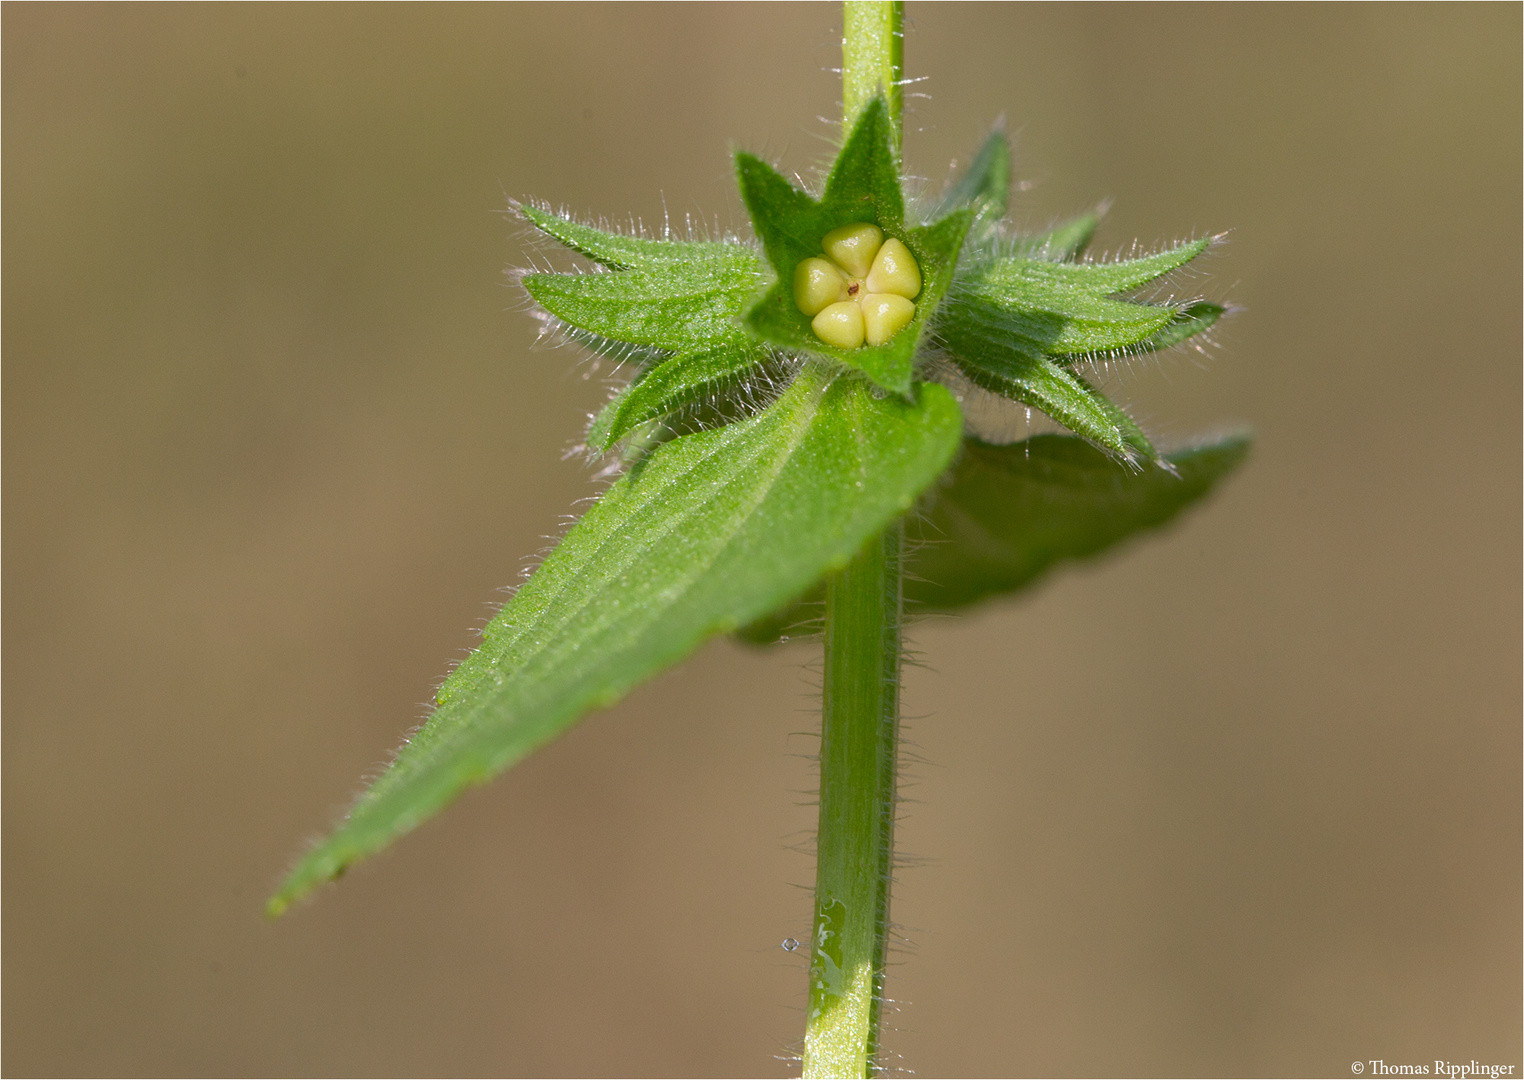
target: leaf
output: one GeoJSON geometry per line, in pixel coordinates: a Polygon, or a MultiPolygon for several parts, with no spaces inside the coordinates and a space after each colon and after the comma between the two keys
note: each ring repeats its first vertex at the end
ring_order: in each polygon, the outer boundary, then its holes
{"type": "Polygon", "coordinates": [[[1057,422],[1128,462],[1153,456],[1152,447],[1132,420],[1079,376],[1013,335],[1004,335],[998,325],[990,326],[969,320],[949,320],[939,326],[939,337],[944,348],[970,380],[983,389],[1037,408],[1057,422]]]}
{"type": "Polygon", "coordinates": [[[987,331],[1020,340],[1028,349],[1051,355],[1079,355],[1125,349],[1142,343],[1174,320],[1179,311],[1171,306],[1131,302],[1107,297],[1138,287],[1179,268],[1206,249],[1211,240],[1203,238],[1141,259],[1104,263],[1072,263],[1014,256],[993,259],[961,274],[944,318],[950,322],[964,320],[982,325],[987,331]]]}
{"type": "Polygon", "coordinates": [[[424,821],[469,786],[484,782],[560,733],[590,709],[609,706],[640,683],[693,651],[702,641],[779,607],[831,569],[842,565],[943,472],[960,442],[961,415],[950,393],[933,383],[920,387],[918,401],[874,397],[867,382],[810,365],[769,409],[749,419],[675,439],[655,450],[640,469],[612,486],[487,627],[482,645],[442,684],[435,713],[357,803],[339,829],[301,861],[268,906],[271,914],[424,821]]]}
{"type": "Polygon", "coordinates": [[[893,127],[887,103],[881,94],[865,107],[847,138],[828,177],[821,204],[824,214],[846,215],[828,227],[866,219],[849,216],[870,208],[875,222],[889,234],[897,233],[904,225],[904,205],[899,178],[898,157],[893,148],[893,127]]]}
{"type": "Polygon", "coordinates": [[[1004,131],[998,128],[991,132],[969,166],[949,188],[939,207],[939,216],[966,207],[974,207],[978,221],[997,221],[1006,215],[1010,182],[1010,150],[1004,131]]]}
{"type": "Polygon", "coordinates": [[[529,204],[521,204],[516,208],[520,214],[547,235],[583,255],[611,269],[620,270],[657,268],[667,264],[690,262],[696,257],[701,260],[709,249],[737,247],[726,243],[655,240],[606,232],[529,204]]]}
{"type": "MultiPolygon", "coordinates": [[[[924,514],[907,520],[905,597],[908,613],[960,611],[976,603],[1032,587],[1062,561],[1095,557],[1132,536],[1167,523],[1192,504],[1201,500],[1246,458],[1250,439],[1241,433],[1168,453],[1162,463],[1138,472],[1127,470],[1076,437],[1044,434],[1008,446],[994,446],[971,439],[924,514]]],[[[743,627],[735,636],[751,644],[766,645],[788,636],[818,629],[824,593],[818,588],[801,599],[743,627]]]]}
{"type": "Polygon", "coordinates": [[[1109,353],[1135,353],[1168,347],[1210,326],[1222,312],[1221,306],[1201,303],[1181,308],[1111,298],[1110,294],[1133,289],[1181,267],[1210,245],[1206,238],[1138,259],[1104,263],[1070,263],[1011,255],[987,260],[961,273],[936,328],[939,342],[969,378],[983,388],[1040,409],[1066,427],[1127,460],[1154,455],[1145,435],[1127,415],[1082,379],[1062,367],[1063,358],[1109,353]]]}
{"type": "Polygon", "coordinates": [[[585,440],[587,447],[596,452],[604,452],[614,444],[617,440],[611,436],[615,421],[635,384],[631,383],[618,390],[614,395],[593,418],[588,429],[585,440]]]}
{"type": "Polygon", "coordinates": [[[587,443],[593,450],[604,451],[641,425],[708,397],[737,382],[769,360],[770,350],[746,334],[739,321],[741,309],[756,289],[761,264],[754,251],[734,243],[657,241],[608,233],[532,206],[520,206],[521,214],[547,235],[609,268],[611,272],[590,274],[527,274],[521,281],[535,302],[563,323],[570,338],[598,352],[638,363],[643,372],[599,413],[589,429],[587,443]]]}
{"type": "Polygon", "coordinates": [[[1164,351],[1210,328],[1227,310],[1221,305],[1203,301],[1194,303],[1179,311],[1171,321],[1153,335],[1136,346],[1136,352],[1164,351]]]}
{"type": "Polygon", "coordinates": [[[1211,240],[1203,239],[1140,259],[1105,263],[1072,263],[1014,256],[994,259],[961,275],[946,317],[974,319],[996,326],[1051,355],[1070,355],[1119,349],[1136,345],[1167,325],[1178,314],[1174,307],[1108,299],[1110,295],[1136,288],[1179,268],[1207,248],[1211,240]]]}
{"type": "Polygon", "coordinates": [[[1029,237],[1021,237],[1010,243],[1010,254],[1055,261],[1062,261],[1075,258],[1088,246],[1098,226],[1101,216],[1099,212],[1091,212],[1062,223],[1045,233],[1029,237]]]}
{"type": "Polygon", "coordinates": [[[966,284],[960,279],[957,294],[946,304],[942,325],[964,324],[984,335],[1012,341],[1030,352],[1057,356],[1089,354],[1119,350],[1139,343],[1167,325],[1176,315],[1174,308],[1139,304],[1093,296],[1080,291],[1027,282],[1006,289],[971,277],[966,284]]]}
{"type": "Polygon", "coordinates": [[[924,611],[953,611],[1031,586],[1058,562],[1094,557],[1133,535],[1163,525],[1203,497],[1245,460],[1251,442],[1246,434],[1236,434],[1163,455],[1171,470],[1154,464],[1140,472],[1127,470],[1078,438],[1043,434],[1011,445],[994,446],[970,440],[925,518],[907,523],[907,536],[926,541],[908,565],[917,579],[906,579],[906,603],[924,611]]]}
{"type": "Polygon", "coordinates": [[[904,395],[910,393],[915,353],[928,324],[951,283],[956,261],[973,218],[973,210],[960,210],[926,226],[907,226],[886,104],[880,96],[864,108],[833,167],[819,201],[793,185],[759,157],[741,152],[736,159],[738,181],[753,224],[776,277],[767,290],[744,314],[745,324],[762,339],[793,352],[823,357],[860,370],[885,389],[904,395]],[[795,267],[804,259],[821,254],[824,235],[836,227],[866,221],[905,243],[919,264],[923,283],[912,322],[884,345],[845,350],[828,345],[815,335],[808,319],[794,304],[792,284],[795,267]]]}
{"type": "Polygon", "coordinates": [[[681,354],[649,370],[613,399],[589,431],[588,444],[594,450],[605,451],[639,425],[702,401],[759,373],[768,353],[747,343],[744,347],[724,346],[701,352],[681,354]]]}
{"type": "Polygon", "coordinates": [[[1137,459],[1125,454],[1122,459],[1128,466],[1136,466],[1139,458],[1159,465],[1162,460],[1145,433],[1127,413],[1108,398],[1088,379],[1071,369],[1061,369],[1074,377],[1075,381],[1088,392],[1106,413],[1111,422],[1121,434],[1122,440],[1130,450],[1137,452],[1137,459]]]}
{"type": "Polygon", "coordinates": [[[742,307],[757,285],[759,266],[755,254],[739,245],[690,245],[712,249],[693,253],[693,259],[665,263],[653,270],[631,270],[584,274],[530,274],[521,279],[525,288],[541,307],[574,328],[615,341],[674,351],[703,350],[727,339],[744,348],[749,342],[738,322],[742,307]]]}
{"type": "Polygon", "coordinates": [[[985,278],[994,285],[1017,289],[1029,284],[1071,289],[1096,296],[1120,293],[1157,279],[1183,266],[1207,249],[1212,244],[1209,237],[1137,259],[1108,262],[1059,262],[1013,258],[992,266],[985,278]]]}

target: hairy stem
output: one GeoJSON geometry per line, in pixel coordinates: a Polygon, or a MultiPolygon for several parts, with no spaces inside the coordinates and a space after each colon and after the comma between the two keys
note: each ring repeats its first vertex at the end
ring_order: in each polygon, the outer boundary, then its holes
{"type": "Polygon", "coordinates": [[[816,894],[804,1063],[804,1077],[865,1077],[871,1074],[877,1049],[887,929],[896,787],[901,596],[901,527],[898,521],[868,543],[851,563],[827,581],[824,693],[816,894]]]}
{"type": "MultiPolygon", "coordinates": [[[[803,1072],[805,1078],[858,1078],[872,1075],[878,1050],[896,803],[902,598],[902,524],[896,521],[861,550],[851,563],[827,582],[823,710],[815,904],[803,1072]]],[[[844,4],[843,107],[846,129],[875,94],[883,92],[889,101],[896,151],[900,145],[903,3],[850,0],[844,4]]]]}
{"type": "Polygon", "coordinates": [[[902,124],[903,34],[903,0],[847,0],[843,5],[843,131],[849,131],[862,108],[881,91],[888,102],[896,151],[900,148],[902,124]]]}

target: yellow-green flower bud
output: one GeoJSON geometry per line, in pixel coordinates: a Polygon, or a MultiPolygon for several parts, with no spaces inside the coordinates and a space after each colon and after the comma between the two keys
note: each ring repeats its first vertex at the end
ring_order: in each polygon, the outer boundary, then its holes
{"type": "Polygon", "coordinates": [[[847,278],[836,265],[825,259],[816,257],[803,260],[795,269],[793,286],[796,305],[806,316],[813,317],[829,305],[849,299],[847,278]]]}
{"type": "Polygon", "coordinates": [[[866,286],[869,293],[874,294],[890,293],[911,301],[920,293],[922,281],[918,266],[907,247],[898,239],[888,238],[878,250],[866,278],[866,286]]]}
{"type": "Polygon", "coordinates": [[[863,315],[865,343],[871,346],[882,345],[891,339],[913,319],[916,307],[911,300],[893,293],[869,293],[860,304],[863,315]]]}
{"type": "Polygon", "coordinates": [[[857,302],[848,300],[831,304],[819,312],[812,321],[812,327],[816,335],[826,343],[845,350],[855,349],[863,344],[865,333],[865,321],[862,307],[857,302]]]}
{"type": "Polygon", "coordinates": [[[880,229],[870,223],[855,223],[828,232],[822,242],[823,251],[852,278],[865,278],[871,269],[873,259],[884,239],[880,229]]]}
{"type": "Polygon", "coordinates": [[[821,243],[827,258],[813,257],[802,260],[794,270],[794,299],[799,310],[812,320],[811,326],[819,340],[846,351],[864,345],[877,346],[888,342],[914,319],[914,299],[923,288],[919,267],[906,245],[896,238],[885,239],[877,226],[859,221],[828,232],[821,243]]]}

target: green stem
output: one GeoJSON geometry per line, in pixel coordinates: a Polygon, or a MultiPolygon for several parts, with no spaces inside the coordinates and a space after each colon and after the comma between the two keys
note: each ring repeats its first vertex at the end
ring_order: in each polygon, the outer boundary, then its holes
{"type": "Polygon", "coordinates": [[[904,0],[847,0],[843,5],[843,131],[849,131],[858,114],[875,95],[882,92],[888,102],[896,150],[900,148],[902,125],[903,32],[904,0]]]}
{"type": "MultiPolygon", "coordinates": [[[[902,608],[902,524],[896,521],[864,547],[848,566],[827,579],[825,657],[815,906],[803,1070],[805,1078],[861,1078],[873,1074],[878,1049],[895,821],[902,608]]],[[[896,150],[900,146],[903,2],[849,0],[844,5],[843,121],[848,130],[862,108],[879,92],[887,95],[896,150]]]]}
{"type": "Polygon", "coordinates": [[[821,775],[813,947],[803,1073],[804,1077],[865,1077],[871,1074],[878,1045],[879,1012],[882,999],[895,813],[902,590],[901,561],[902,527],[897,521],[865,546],[847,567],[828,579],[825,632],[824,711],[820,760],[821,775]]]}

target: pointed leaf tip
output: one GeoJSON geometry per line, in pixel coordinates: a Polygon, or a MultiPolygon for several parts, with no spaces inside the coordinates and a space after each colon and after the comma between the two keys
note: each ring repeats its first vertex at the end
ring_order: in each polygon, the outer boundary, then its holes
{"type": "Polygon", "coordinates": [[[1003,130],[997,127],[988,136],[969,165],[953,182],[939,206],[939,215],[964,207],[973,207],[981,220],[993,222],[1003,218],[1007,211],[1011,172],[1009,143],[1003,130]]]}
{"type": "Polygon", "coordinates": [[[484,782],[562,732],[590,709],[612,704],[640,683],[684,657],[709,636],[759,617],[805,591],[832,566],[847,559],[944,471],[961,443],[962,417],[950,393],[938,385],[922,385],[914,402],[895,397],[876,398],[863,378],[834,376],[822,366],[809,365],[775,403],[756,417],[668,441],[605,493],[485,629],[482,645],[442,684],[435,712],[358,802],[339,829],[304,858],[266,908],[273,913],[427,819],[473,784],[484,782]]]}

